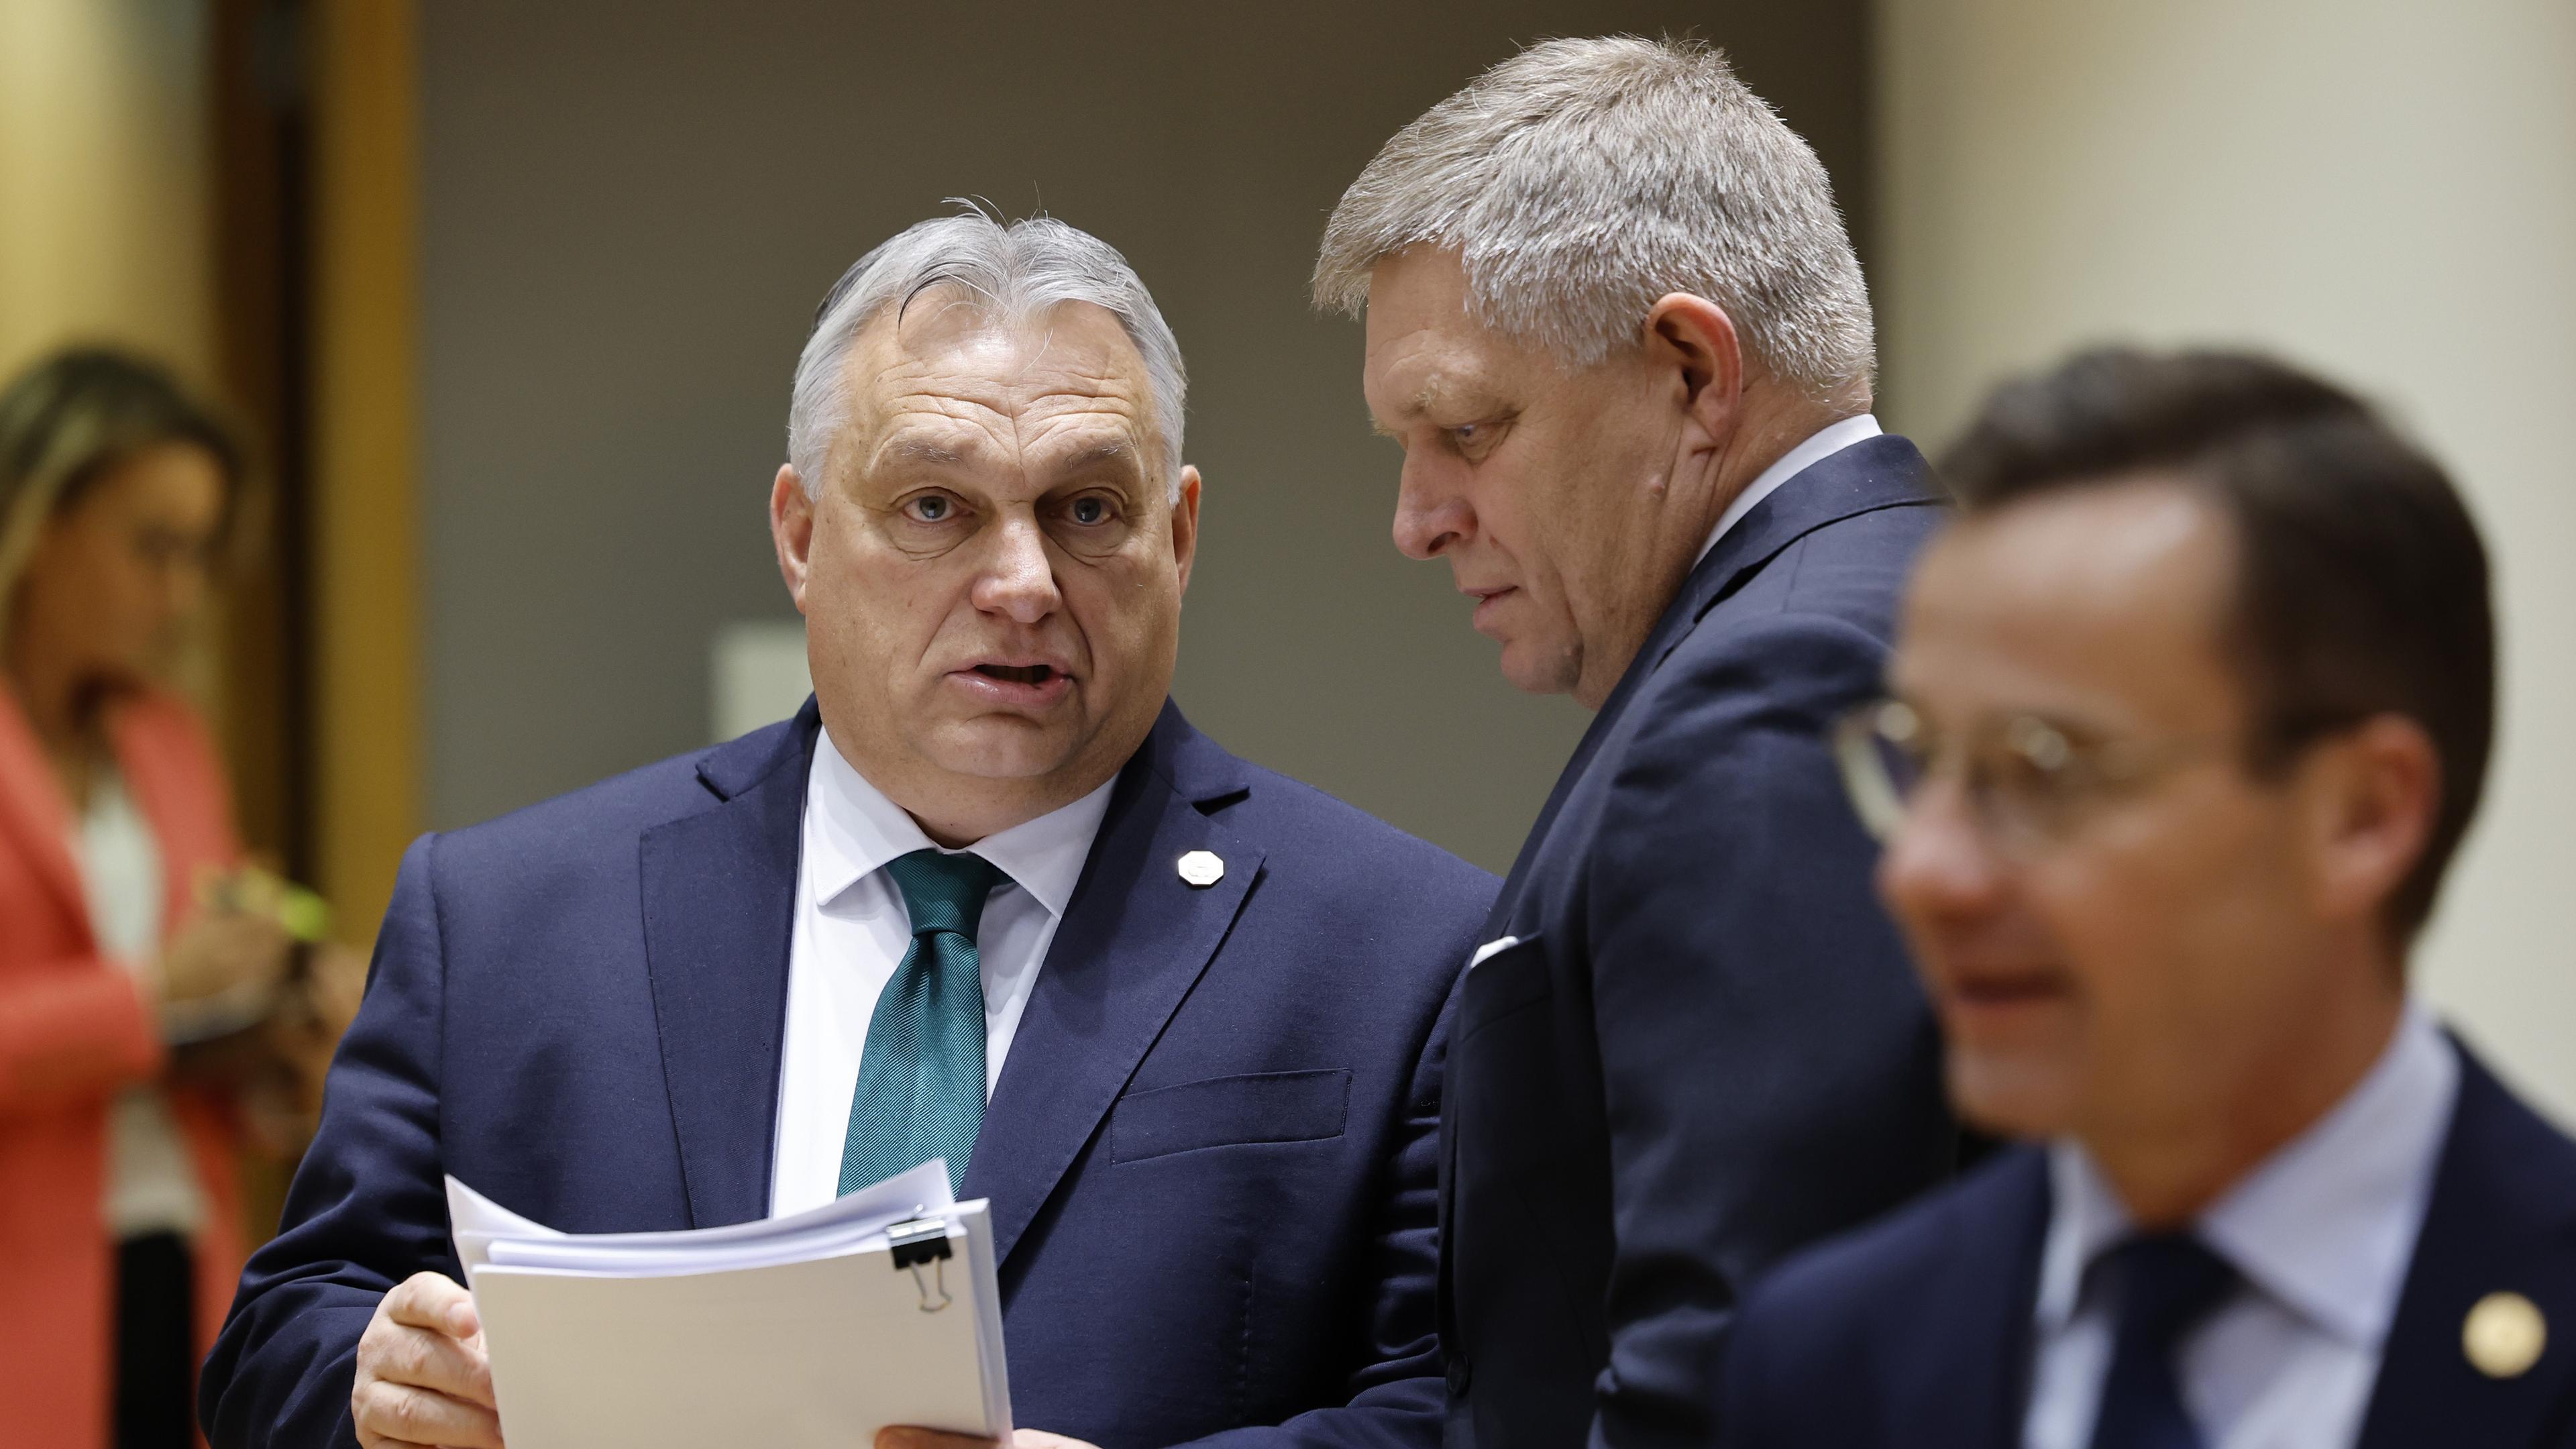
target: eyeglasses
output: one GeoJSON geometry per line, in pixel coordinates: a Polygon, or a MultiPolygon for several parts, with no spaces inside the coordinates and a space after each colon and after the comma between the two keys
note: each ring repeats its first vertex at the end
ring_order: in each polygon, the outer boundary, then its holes
{"type": "Polygon", "coordinates": [[[1942,773],[1956,772],[1978,825],[1995,843],[2023,856],[2064,842],[2107,801],[2137,790],[2182,764],[2226,747],[2219,740],[2087,740],[2068,728],[2033,715],[2014,716],[1992,730],[1946,737],[1903,701],[1882,698],[1841,718],[1831,736],[1845,787],[1864,826],[1882,842],[1895,834],[1923,785],[1942,773]]]}

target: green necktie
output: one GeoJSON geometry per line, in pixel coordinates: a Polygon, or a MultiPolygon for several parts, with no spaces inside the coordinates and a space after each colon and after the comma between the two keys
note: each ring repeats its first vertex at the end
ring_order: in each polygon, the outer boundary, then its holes
{"type": "Polygon", "coordinates": [[[896,858],[885,867],[904,898],[913,933],[912,944],[879,998],[868,1031],[845,1140],[838,1191],[845,1195],[934,1158],[946,1157],[952,1189],[961,1184],[986,1106],[986,1013],[975,935],[989,892],[1007,878],[979,856],[924,849],[896,858]]]}

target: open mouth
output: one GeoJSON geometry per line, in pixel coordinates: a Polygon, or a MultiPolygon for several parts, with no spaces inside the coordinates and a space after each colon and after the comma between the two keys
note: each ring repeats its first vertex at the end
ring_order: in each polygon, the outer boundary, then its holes
{"type": "Polygon", "coordinates": [[[974,667],[975,672],[994,679],[1025,685],[1043,685],[1058,677],[1058,672],[1052,666],[1041,664],[1026,666],[1010,666],[991,664],[980,664],[974,667]]]}
{"type": "Polygon", "coordinates": [[[2062,973],[2046,970],[2000,970],[1960,974],[1949,979],[1939,993],[1949,1011],[1973,1017],[2020,1014],[2029,1010],[2063,1005],[2070,1000],[2070,983],[2062,973]]]}

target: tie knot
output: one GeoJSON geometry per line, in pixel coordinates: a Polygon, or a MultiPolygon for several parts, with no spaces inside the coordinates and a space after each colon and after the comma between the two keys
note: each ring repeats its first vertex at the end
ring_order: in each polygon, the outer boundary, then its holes
{"type": "Polygon", "coordinates": [[[951,854],[924,848],[893,859],[885,866],[903,897],[915,937],[949,931],[974,941],[989,892],[1005,879],[1003,873],[974,853],[951,854]]]}
{"type": "Polygon", "coordinates": [[[2120,1333],[2123,1341],[2135,1341],[2140,1347],[2168,1354],[2175,1343],[2219,1304],[2237,1282],[2236,1270],[2189,1232],[2143,1235],[2124,1242],[2106,1256],[2118,1275],[2120,1333]]]}

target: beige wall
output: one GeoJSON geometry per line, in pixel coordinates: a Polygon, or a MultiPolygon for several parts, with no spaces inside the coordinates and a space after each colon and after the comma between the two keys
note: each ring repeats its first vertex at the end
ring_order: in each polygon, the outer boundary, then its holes
{"type": "Polygon", "coordinates": [[[201,0],[0,0],[0,378],[11,375],[43,351],[68,341],[109,340],[155,352],[201,383],[211,367],[213,316],[204,70],[205,7],[201,0]]]}
{"type": "MultiPolygon", "coordinates": [[[[201,390],[215,382],[217,309],[214,273],[213,155],[208,112],[208,0],[0,0],[0,388],[46,354],[65,345],[107,343],[156,358],[201,390]]],[[[213,653],[193,650],[179,671],[179,682],[222,716],[224,682],[213,653]]],[[[206,638],[220,637],[221,621],[209,618],[206,638]]]]}
{"type": "Polygon", "coordinates": [[[1879,31],[1882,252],[1877,284],[1887,325],[1891,422],[1943,441],[1990,380],[2089,339],[2250,341],[2326,369],[2384,399],[2456,471],[2495,551],[2505,641],[2502,743],[2483,816],[2418,965],[2425,990],[2514,1076],[2572,1121],[2576,1114],[2576,668],[2576,494],[2564,424],[2576,386],[2576,7],[2563,0],[2162,0],[2150,5],[2035,0],[1884,0],[1879,31]]]}

